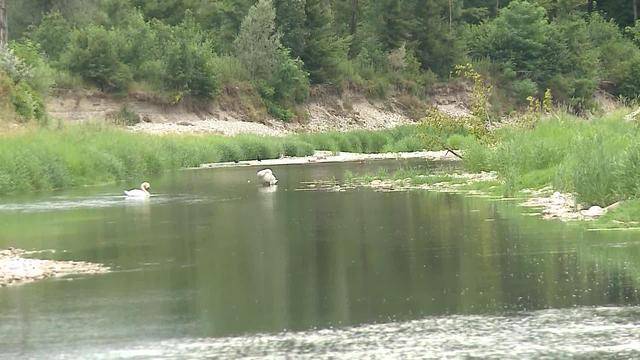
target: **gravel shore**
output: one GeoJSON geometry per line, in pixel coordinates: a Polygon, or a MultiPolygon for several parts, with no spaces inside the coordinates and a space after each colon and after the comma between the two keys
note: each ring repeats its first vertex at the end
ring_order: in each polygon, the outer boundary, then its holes
{"type": "Polygon", "coordinates": [[[22,284],[52,277],[58,277],[75,274],[99,274],[108,272],[109,268],[105,266],[98,264],[80,261],[66,261],[44,260],[24,257],[34,253],[19,249],[10,248],[5,250],[0,250],[0,287],[22,284]]]}
{"type": "Polygon", "coordinates": [[[344,152],[334,153],[330,151],[316,151],[313,155],[304,157],[285,157],[277,159],[241,161],[237,162],[231,162],[203,164],[198,168],[214,168],[244,166],[260,166],[289,165],[315,163],[350,162],[355,161],[378,160],[395,159],[399,160],[404,159],[423,159],[433,161],[458,161],[460,159],[448,151],[426,151],[408,152],[386,153],[369,154],[344,152]]]}

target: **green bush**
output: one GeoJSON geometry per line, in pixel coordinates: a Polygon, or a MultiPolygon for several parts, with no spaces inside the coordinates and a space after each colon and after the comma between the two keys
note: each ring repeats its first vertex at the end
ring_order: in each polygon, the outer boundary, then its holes
{"type": "Polygon", "coordinates": [[[41,96],[46,96],[55,82],[55,71],[51,68],[46,60],[43,56],[42,51],[39,44],[25,39],[23,42],[11,42],[10,47],[14,55],[20,59],[28,68],[29,70],[21,80],[26,81],[33,90],[41,96]]]}
{"type": "Polygon", "coordinates": [[[21,116],[22,120],[27,121],[35,119],[43,123],[46,121],[46,114],[43,101],[40,95],[35,92],[29,85],[24,82],[21,82],[14,86],[10,94],[11,101],[15,108],[16,113],[21,116]]]}
{"type": "Polygon", "coordinates": [[[309,143],[305,142],[301,140],[289,138],[285,138],[282,143],[282,153],[284,156],[295,157],[308,156],[314,154],[314,147],[309,143]]]}
{"type": "Polygon", "coordinates": [[[216,147],[218,156],[216,159],[218,161],[225,162],[236,161],[236,162],[244,159],[243,151],[237,143],[233,143],[229,142],[230,143],[221,143],[216,147]]]}
{"type": "MultiPolygon", "coordinates": [[[[384,146],[382,150],[384,152],[404,152],[421,151],[425,149],[425,144],[423,140],[420,136],[413,135],[403,138],[395,143],[389,143],[384,146]]],[[[441,150],[438,148],[432,148],[429,150],[441,150]]]]}
{"type": "Polygon", "coordinates": [[[637,99],[640,95],[640,54],[633,56],[628,65],[628,68],[625,76],[620,79],[617,85],[617,94],[626,98],[631,99],[637,99]]]}
{"type": "Polygon", "coordinates": [[[164,80],[164,85],[167,90],[174,91],[180,94],[201,99],[210,99],[214,97],[218,89],[214,66],[212,60],[215,56],[212,43],[203,32],[191,16],[187,16],[181,24],[170,29],[169,41],[162,45],[162,57],[164,80]]]}
{"type": "Polygon", "coordinates": [[[54,11],[45,15],[39,25],[32,28],[28,34],[29,38],[42,47],[42,49],[51,61],[58,61],[70,42],[72,31],[72,27],[59,11],[54,11]]]}
{"type": "Polygon", "coordinates": [[[511,85],[515,99],[520,103],[523,104],[528,103],[527,98],[535,96],[538,91],[538,87],[536,83],[529,79],[523,79],[521,80],[515,80],[511,85]]]}
{"type": "Polygon", "coordinates": [[[291,59],[288,52],[282,52],[280,56],[281,57],[274,75],[268,82],[273,89],[273,100],[282,104],[299,104],[306,100],[309,94],[309,83],[308,74],[302,70],[303,63],[298,59],[291,59]]]}
{"type": "Polygon", "coordinates": [[[639,95],[640,81],[637,76],[640,59],[640,49],[629,39],[623,36],[615,22],[606,20],[600,15],[596,13],[592,15],[589,22],[588,31],[589,36],[598,54],[599,64],[598,68],[602,78],[613,85],[612,91],[618,95],[622,95],[631,98],[635,98],[639,95]]]}
{"type": "Polygon", "coordinates": [[[241,25],[240,30],[234,42],[235,55],[247,71],[251,80],[263,99],[269,113],[276,118],[289,122],[294,116],[291,107],[305,100],[309,92],[309,74],[303,70],[303,63],[298,59],[293,59],[289,50],[282,45],[280,33],[276,31],[276,12],[271,0],[260,0],[250,8],[241,25]]]}
{"type": "Polygon", "coordinates": [[[114,114],[112,119],[115,125],[131,126],[136,124],[140,122],[140,117],[137,113],[132,110],[125,103],[116,114],[114,114]]]}
{"type": "Polygon", "coordinates": [[[590,37],[587,23],[582,18],[569,16],[551,21],[546,16],[544,8],[532,2],[520,0],[515,0],[502,10],[495,19],[478,25],[468,27],[465,36],[470,55],[475,60],[488,59],[500,69],[492,74],[504,82],[499,85],[509,90],[522,105],[525,98],[534,94],[541,95],[549,87],[557,100],[576,108],[589,103],[598,83],[597,63],[598,54],[590,37]]]}
{"type": "Polygon", "coordinates": [[[85,28],[74,30],[71,35],[71,40],[67,51],[62,57],[62,62],[67,66],[69,70],[82,76],[86,81],[90,82],[107,91],[123,91],[127,89],[133,78],[132,70],[120,58],[125,40],[118,31],[110,31],[101,26],[91,25],[85,28]]]}
{"type": "MultiPolygon", "coordinates": [[[[43,98],[49,90],[50,82],[50,70],[42,60],[34,44],[28,41],[22,44],[14,43],[8,48],[0,48],[0,93],[4,107],[9,105],[20,121],[26,122],[34,119],[44,125],[47,120],[43,98]],[[17,57],[16,52],[22,54],[25,58],[17,57]]],[[[8,117],[10,114],[2,114],[8,117]]]]}
{"type": "Polygon", "coordinates": [[[559,166],[557,186],[562,190],[578,193],[578,199],[590,205],[594,204],[605,206],[622,199],[616,190],[618,186],[617,181],[621,180],[614,176],[618,167],[618,154],[616,150],[611,148],[611,143],[598,134],[586,134],[588,135],[575,139],[571,151],[559,166]]]}
{"type": "Polygon", "coordinates": [[[250,76],[246,69],[242,65],[237,58],[227,55],[212,57],[211,65],[220,84],[225,85],[234,85],[238,83],[246,82],[250,82],[250,76]]]}
{"type": "MultiPolygon", "coordinates": [[[[498,168],[492,163],[493,157],[493,150],[475,139],[473,139],[466,142],[463,147],[464,152],[463,163],[466,169],[473,172],[488,171],[495,170],[498,168]]],[[[501,175],[505,176],[506,172],[501,175]]]]}

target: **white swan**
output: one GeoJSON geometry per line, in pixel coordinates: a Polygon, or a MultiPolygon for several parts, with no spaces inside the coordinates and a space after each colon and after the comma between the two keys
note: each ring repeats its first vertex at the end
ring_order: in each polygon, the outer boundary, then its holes
{"type": "Polygon", "coordinates": [[[263,169],[265,170],[258,171],[256,175],[257,175],[258,179],[262,185],[267,186],[269,186],[276,185],[278,181],[274,175],[271,169],[263,169]]]}
{"type": "Polygon", "coordinates": [[[150,197],[150,194],[148,190],[150,189],[150,184],[147,182],[143,182],[140,187],[140,189],[134,189],[126,191],[126,189],[124,192],[125,196],[129,198],[145,198],[150,197]]]}

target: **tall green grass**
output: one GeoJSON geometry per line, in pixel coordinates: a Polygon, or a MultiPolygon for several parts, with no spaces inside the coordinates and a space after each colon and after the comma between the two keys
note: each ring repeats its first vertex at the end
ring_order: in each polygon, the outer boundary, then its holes
{"type": "Polygon", "coordinates": [[[499,131],[497,145],[489,146],[470,141],[465,142],[465,164],[469,170],[495,170],[504,179],[507,191],[511,193],[524,188],[538,188],[548,184],[559,190],[576,194],[579,201],[589,205],[595,204],[605,206],[616,201],[640,197],[640,127],[635,123],[624,121],[624,111],[618,111],[594,120],[585,120],[562,114],[541,120],[534,129],[506,128],[499,131]]]}
{"type": "Polygon", "coordinates": [[[309,156],[316,150],[345,151],[375,153],[383,151],[409,151],[422,149],[415,126],[408,126],[382,131],[358,131],[342,133],[299,134],[282,137],[268,137],[249,135],[230,137],[216,136],[176,135],[159,136],[131,133],[117,128],[98,125],[78,125],[59,130],[34,130],[0,136],[0,194],[36,190],[44,190],[117,181],[126,179],[147,178],[168,170],[198,166],[204,163],[278,158],[282,156],[309,156]]]}
{"type": "Polygon", "coordinates": [[[406,125],[386,130],[378,131],[362,130],[358,130],[347,132],[338,132],[316,133],[303,134],[295,136],[300,140],[309,143],[317,150],[365,153],[416,151],[425,149],[434,150],[440,150],[440,148],[434,148],[424,141],[420,135],[416,126],[412,125],[406,125]]]}

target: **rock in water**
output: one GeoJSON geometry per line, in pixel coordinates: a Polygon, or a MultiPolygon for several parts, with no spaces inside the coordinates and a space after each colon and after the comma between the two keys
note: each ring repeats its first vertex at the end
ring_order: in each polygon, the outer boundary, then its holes
{"type": "Polygon", "coordinates": [[[260,183],[265,186],[269,186],[276,185],[278,181],[276,177],[274,175],[271,169],[263,169],[265,170],[258,171],[257,174],[256,174],[260,183]]]}
{"type": "Polygon", "coordinates": [[[589,209],[581,211],[581,215],[588,217],[598,217],[603,215],[607,211],[606,210],[597,205],[595,206],[591,206],[589,209]]]}

